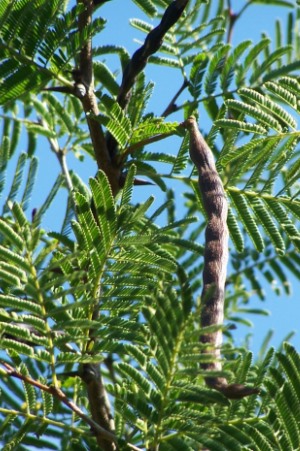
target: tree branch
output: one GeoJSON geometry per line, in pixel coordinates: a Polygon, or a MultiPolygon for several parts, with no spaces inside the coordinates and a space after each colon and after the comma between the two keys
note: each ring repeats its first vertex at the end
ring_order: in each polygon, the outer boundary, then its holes
{"type": "MultiPolygon", "coordinates": [[[[96,97],[94,93],[93,71],[92,58],[92,42],[89,38],[81,50],[79,61],[79,71],[75,71],[75,83],[84,85],[87,91],[80,98],[85,112],[98,168],[103,170],[107,176],[114,194],[119,191],[120,168],[113,162],[107,147],[104,133],[100,124],[92,117],[98,115],[99,113],[96,97]]],[[[78,22],[79,31],[81,32],[92,23],[92,16],[94,5],[92,0],[76,0],[85,5],[85,10],[79,15],[78,22]]]]}
{"type": "MultiPolygon", "coordinates": [[[[5,361],[0,362],[6,369],[5,374],[8,376],[14,377],[18,379],[50,394],[58,399],[73,411],[90,426],[93,432],[99,435],[109,443],[114,444],[116,450],[116,444],[117,440],[115,435],[105,429],[92,419],[87,416],[76,404],[69,400],[65,394],[59,388],[52,386],[48,386],[21,373],[14,368],[5,361]]],[[[134,451],[142,451],[141,449],[130,443],[127,443],[127,446],[134,451]]]]}
{"type": "MultiPolygon", "coordinates": [[[[68,168],[66,158],[66,152],[62,149],[59,146],[58,142],[56,138],[48,138],[49,143],[52,151],[53,151],[56,156],[61,167],[62,173],[64,175],[67,188],[70,193],[73,189],[73,185],[72,182],[68,168]]],[[[39,118],[39,122],[43,127],[45,129],[49,129],[49,128],[46,122],[43,118],[39,118]]]]}
{"type": "MultiPolygon", "coordinates": [[[[189,0],[174,0],[167,8],[158,26],[150,31],[146,38],[144,43],[133,55],[124,70],[121,84],[118,95],[117,100],[122,109],[125,109],[130,99],[131,94],[131,90],[135,82],[137,76],[145,67],[148,61],[148,58],[153,54],[158,51],[162,44],[164,36],[171,27],[177,22],[184,10],[189,0]]],[[[107,145],[110,155],[112,156],[116,155],[117,143],[114,137],[109,134],[107,138],[107,145]]]]}
{"type": "Polygon", "coordinates": [[[116,443],[116,439],[115,435],[110,432],[102,427],[96,422],[87,416],[76,404],[69,400],[65,394],[58,388],[53,386],[48,386],[40,382],[33,379],[28,376],[21,373],[5,362],[1,360],[1,364],[6,368],[6,375],[17,378],[33,386],[50,394],[58,399],[73,411],[88,424],[89,424],[94,432],[104,438],[111,443],[116,443]]]}
{"type": "Polygon", "coordinates": [[[235,13],[232,11],[231,0],[227,0],[228,7],[229,23],[227,39],[227,43],[231,43],[232,39],[233,29],[236,22],[250,5],[251,5],[251,0],[248,1],[241,9],[238,13],[235,13]]]}
{"type": "Polygon", "coordinates": [[[156,52],[157,52],[162,44],[164,36],[171,27],[177,22],[184,10],[189,0],[174,0],[167,8],[158,26],[149,32],[142,47],[139,48],[133,55],[124,71],[122,81],[117,100],[119,104],[122,108],[125,108],[129,100],[132,87],[138,74],[143,70],[147,63],[149,57],[156,52]]]}
{"type": "MultiPolygon", "coordinates": [[[[98,167],[106,173],[112,188],[113,194],[117,193],[120,187],[121,166],[116,163],[117,142],[109,133],[106,140],[100,124],[93,117],[99,114],[96,98],[94,92],[92,57],[92,44],[89,38],[82,48],[79,60],[79,69],[73,72],[75,87],[80,85],[80,89],[77,94],[81,101],[85,112],[98,167]]],[[[189,0],[174,0],[166,10],[159,25],[149,33],[143,46],[135,52],[124,71],[122,82],[117,100],[120,106],[124,109],[127,105],[130,98],[131,89],[137,76],[144,68],[150,55],[154,53],[160,48],[164,35],[178,20],[189,0]]],[[[108,399],[103,382],[99,365],[91,364],[84,364],[81,370],[80,375],[87,387],[87,392],[92,416],[94,421],[106,430],[114,432],[114,424],[108,399]]],[[[85,10],[79,15],[78,22],[79,33],[92,24],[92,15],[95,3],[91,0],[76,0],[85,5],[85,10]]],[[[113,451],[117,449],[115,442],[104,438],[100,433],[97,437],[98,444],[106,451],[113,451]]],[[[92,340],[92,330],[90,334],[92,340]]]]}
{"type": "MultiPolygon", "coordinates": [[[[84,364],[80,373],[80,377],[86,384],[90,410],[94,421],[106,430],[114,431],[114,421],[111,412],[110,405],[103,382],[99,364],[84,364]]],[[[116,442],[109,440],[101,434],[97,434],[97,441],[101,449],[112,451],[117,450],[116,442]]]]}
{"type": "MultiPolygon", "coordinates": [[[[73,71],[74,82],[86,88],[82,90],[83,95],[79,96],[85,112],[98,167],[102,169],[106,174],[110,183],[114,196],[119,190],[120,168],[113,162],[108,150],[104,134],[101,125],[93,117],[99,114],[96,96],[94,92],[92,52],[92,43],[89,38],[82,48],[79,61],[79,70],[73,71]]],[[[105,430],[111,431],[112,436],[114,436],[114,423],[110,406],[102,378],[99,364],[83,364],[79,375],[85,383],[87,388],[87,394],[93,421],[105,430]]],[[[94,7],[93,0],[76,0],[85,5],[85,10],[79,15],[78,22],[79,33],[92,24],[92,15],[94,7]]],[[[106,451],[115,451],[117,447],[115,440],[108,439],[96,431],[97,442],[100,448],[106,451]]],[[[91,329],[90,334],[92,340],[92,335],[93,331],[91,329]]]]}

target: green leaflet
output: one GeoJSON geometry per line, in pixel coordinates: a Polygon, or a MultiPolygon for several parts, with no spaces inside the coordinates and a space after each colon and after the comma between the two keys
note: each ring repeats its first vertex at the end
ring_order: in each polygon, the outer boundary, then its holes
{"type": "Polygon", "coordinates": [[[134,164],[132,164],[129,168],[129,169],[126,175],[124,186],[122,190],[120,205],[120,208],[126,208],[126,204],[127,206],[131,201],[133,192],[133,188],[134,178],[136,174],[136,168],[134,164]]]}
{"type": "Polygon", "coordinates": [[[282,204],[274,199],[275,200],[269,199],[265,199],[265,202],[268,207],[281,226],[288,235],[291,241],[293,242],[298,250],[300,246],[300,235],[298,230],[293,223],[284,208],[282,204]]]}
{"type": "Polygon", "coordinates": [[[258,120],[264,126],[272,127],[276,131],[280,133],[283,130],[278,120],[272,117],[272,115],[266,113],[260,109],[248,104],[235,100],[229,100],[225,102],[229,110],[232,109],[254,118],[258,120]]]}
{"type": "Polygon", "coordinates": [[[179,149],[177,156],[171,171],[171,174],[179,174],[187,167],[189,160],[188,149],[189,141],[189,137],[187,132],[186,134],[179,149]]]}
{"type": "Polygon", "coordinates": [[[91,210],[89,202],[86,198],[79,193],[75,193],[75,200],[76,206],[78,213],[78,220],[83,240],[83,246],[90,252],[91,262],[93,270],[95,276],[100,270],[102,266],[105,253],[105,249],[101,249],[102,234],[96,221],[91,210]]]}
{"type": "MultiPolygon", "coordinates": [[[[292,49],[288,46],[284,46],[281,48],[277,49],[273,52],[268,55],[264,60],[261,65],[256,68],[252,74],[250,78],[250,83],[253,84],[257,83],[262,74],[267,73],[269,72],[269,68],[273,65],[272,64],[288,53],[292,49]]],[[[268,79],[268,75],[264,75],[264,80],[268,79]]]]}
{"type": "Polygon", "coordinates": [[[251,205],[255,214],[267,232],[275,247],[278,252],[282,254],[285,249],[285,244],[279,231],[268,210],[260,199],[256,198],[251,201],[251,205]]]}
{"type": "Polygon", "coordinates": [[[22,206],[25,211],[28,209],[29,204],[35,185],[37,173],[38,165],[38,161],[36,157],[33,157],[30,161],[27,178],[22,198],[21,203],[22,206]]]}
{"type": "Polygon", "coordinates": [[[228,193],[239,215],[240,220],[241,220],[245,227],[257,250],[261,252],[264,248],[263,240],[255,221],[252,215],[250,214],[246,200],[242,193],[240,194],[234,192],[230,190],[228,193]]]}
{"type": "Polygon", "coordinates": [[[209,58],[204,54],[200,53],[200,54],[195,56],[191,69],[190,74],[190,79],[189,90],[194,98],[198,98],[200,95],[202,91],[202,86],[204,74],[207,66],[209,62],[209,58]]]}
{"type": "Polygon", "coordinates": [[[152,56],[150,57],[149,58],[149,63],[158,64],[156,65],[162,66],[166,66],[171,68],[175,68],[179,69],[181,66],[177,59],[158,56],[152,56]]]}
{"type": "Polygon", "coordinates": [[[23,240],[20,236],[8,222],[1,218],[0,219],[0,230],[1,234],[5,236],[13,245],[17,247],[19,251],[22,251],[25,244],[23,240]]]}
{"type": "MultiPolygon", "coordinates": [[[[53,94],[49,92],[44,94],[43,97],[47,100],[47,104],[44,104],[44,107],[49,110],[50,109],[52,114],[48,121],[49,127],[52,131],[58,124],[61,124],[61,128],[68,134],[71,134],[74,130],[74,122],[71,117],[66,110],[65,105],[62,105],[58,100],[53,94]],[[56,124],[52,122],[54,116],[56,124]]],[[[44,119],[44,113],[43,116],[44,119]]]]}
{"type": "Polygon", "coordinates": [[[242,65],[238,72],[237,77],[237,84],[238,86],[244,82],[247,73],[255,61],[257,61],[260,53],[262,53],[269,45],[271,41],[267,38],[263,38],[256,44],[251,48],[242,65]]]}
{"type": "Polygon", "coordinates": [[[227,222],[228,227],[231,239],[232,239],[236,248],[240,253],[244,250],[244,241],[243,236],[240,230],[237,220],[232,211],[229,207],[227,222]]]}
{"type": "Polygon", "coordinates": [[[284,122],[288,126],[294,129],[298,126],[294,118],[286,111],[281,107],[266,96],[264,96],[258,92],[252,89],[246,88],[241,88],[239,91],[240,97],[248,99],[259,105],[261,108],[266,110],[272,113],[284,122]]]}
{"type": "Polygon", "coordinates": [[[222,89],[225,92],[229,89],[234,76],[237,69],[238,62],[242,55],[251,44],[250,40],[243,42],[236,46],[232,53],[227,57],[225,64],[220,76],[220,81],[222,89]]]}
{"type": "Polygon", "coordinates": [[[283,76],[285,77],[281,77],[278,81],[280,87],[281,86],[286,89],[286,90],[292,94],[298,95],[300,91],[300,85],[297,79],[294,78],[289,76],[283,76]]]}
{"type": "Polygon", "coordinates": [[[286,89],[279,84],[272,82],[266,82],[264,85],[270,92],[274,94],[287,104],[291,106],[292,108],[297,109],[297,99],[296,95],[291,92],[289,91],[291,90],[286,89]]]}
{"type": "Polygon", "coordinates": [[[285,352],[278,354],[280,365],[278,370],[274,368],[271,373],[272,379],[267,384],[271,396],[275,388],[276,391],[275,396],[274,414],[270,416],[270,426],[275,420],[274,415],[275,413],[278,420],[278,427],[283,433],[278,439],[282,448],[286,445],[286,449],[293,449],[298,447],[300,442],[299,429],[298,431],[297,425],[299,418],[299,414],[297,406],[295,402],[298,396],[295,398],[293,394],[299,392],[299,379],[296,373],[297,369],[299,366],[299,358],[291,345],[285,344],[284,347],[285,352]],[[282,373],[287,378],[287,382],[282,376],[282,373]],[[280,375],[279,371],[283,371],[280,375]]]}
{"type": "Polygon", "coordinates": [[[127,377],[129,378],[136,383],[140,390],[147,396],[150,392],[151,386],[148,380],[138,371],[133,367],[130,365],[122,362],[118,364],[117,369],[119,371],[127,377]]]}
{"type": "Polygon", "coordinates": [[[289,202],[287,198],[267,195],[258,196],[252,192],[243,191],[239,192],[236,188],[230,187],[228,192],[234,204],[242,218],[246,221],[245,225],[251,238],[254,240],[255,232],[253,235],[248,228],[251,223],[249,213],[244,211],[246,207],[245,199],[247,199],[253,210],[257,216],[258,222],[262,224],[278,251],[282,252],[285,247],[279,227],[283,229],[288,235],[291,240],[294,241],[296,246],[298,247],[299,236],[298,232],[292,223],[287,213],[293,205],[293,202],[289,202]],[[272,215],[278,220],[278,227],[275,223],[269,212],[271,208],[272,215]]]}
{"type": "Polygon", "coordinates": [[[1,19],[3,20],[2,33],[4,44],[1,49],[3,63],[0,64],[1,83],[0,90],[0,102],[3,104],[45,84],[51,79],[52,75],[65,70],[68,63],[68,58],[61,49],[66,48],[69,53],[74,55],[81,48],[84,41],[90,34],[103,29],[105,21],[95,18],[93,28],[86,28],[82,36],[74,31],[78,14],[82,9],[81,5],[76,6],[62,16],[60,15],[62,4],[57,1],[50,2],[46,1],[35,2],[25,1],[21,5],[14,3],[11,8],[6,8],[1,19]],[[20,38],[22,42],[23,53],[16,52],[20,38]],[[5,61],[8,57],[12,62],[9,67],[5,61]],[[58,48],[60,51],[58,56],[58,48]]]}
{"type": "Polygon", "coordinates": [[[44,417],[45,417],[49,416],[52,412],[53,410],[54,402],[53,398],[50,394],[45,391],[42,391],[41,393],[43,400],[43,411],[44,417]]]}
{"type": "Polygon", "coordinates": [[[105,64],[101,62],[97,61],[94,66],[94,72],[96,79],[100,81],[103,85],[109,92],[112,95],[117,95],[119,91],[119,86],[115,79],[115,77],[113,74],[105,64]]]}
{"type": "Polygon", "coordinates": [[[211,59],[204,82],[204,87],[206,95],[212,95],[215,91],[219,74],[222,72],[225,63],[225,59],[230,49],[230,45],[228,44],[219,47],[221,48],[215,53],[211,59]]]}
{"type": "Polygon", "coordinates": [[[286,65],[282,65],[279,69],[275,69],[271,71],[262,78],[264,82],[275,79],[281,76],[287,75],[294,71],[299,70],[300,65],[300,61],[295,61],[291,63],[286,65]]]}
{"type": "Polygon", "coordinates": [[[261,126],[260,126],[256,124],[248,123],[237,120],[229,119],[220,119],[216,121],[215,120],[215,125],[220,128],[229,128],[236,129],[240,131],[251,133],[262,134],[266,134],[267,130],[261,126]]]}
{"type": "Polygon", "coordinates": [[[223,26],[219,28],[215,27],[213,30],[209,31],[205,34],[200,37],[195,41],[188,44],[184,45],[184,52],[186,52],[193,48],[202,46],[205,42],[209,42],[215,39],[216,37],[216,40],[221,40],[219,39],[225,35],[226,30],[223,26]]]}
{"type": "Polygon", "coordinates": [[[254,3],[261,4],[270,4],[276,6],[282,6],[286,7],[293,8],[294,6],[293,2],[286,0],[269,0],[271,1],[265,0],[254,0],[254,3]]]}
{"type": "MultiPolygon", "coordinates": [[[[26,157],[26,153],[21,153],[18,160],[13,180],[11,186],[10,191],[7,197],[10,201],[14,201],[17,195],[21,185],[23,178],[23,172],[25,168],[26,157]]],[[[4,213],[8,208],[7,204],[4,208],[4,213]]]]}
{"type": "MultiPolygon", "coordinates": [[[[23,382],[25,398],[26,400],[26,409],[28,413],[35,410],[36,406],[37,398],[35,390],[33,386],[25,382],[23,382]]],[[[20,369],[20,373],[26,376],[30,376],[27,368],[24,364],[22,364],[20,369]]]]}
{"type": "Polygon", "coordinates": [[[52,187],[43,204],[40,208],[36,213],[34,220],[35,220],[35,224],[39,224],[43,216],[49,208],[56,196],[62,185],[63,181],[63,175],[59,174],[52,187]]]}
{"type": "Polygon", "coordinates": [[[114,201],[110,186],[108,181],[104,173],[99,172],[96,179],[90,179],[90,185],[97,213],[103,241],[102,243],[107,251],[110,248],[115,237],[117,224],[114,201]]]}
{"type": "Polygon", "coordinates": [[[150,118],[142,122],[134,129],[130,138],[130,144],[136,146],[139,141],[146,144],[148,139],[150,143],[154,136],[156,136],[161,139],[162,139],[173,134],[178,134],[178,123],[174,122],[166,122],[161,118],[150,118]]]}
{"type": "Polygon", "coordinates": [[[142,72],[137,78],[136,83],[132,91],[132,92],[127,110],[132,123],[134,130],[139,124],[143,122],[143,115],[145,114],[148,103],[153,93],[155,85],[154,82],[151,81],[146,84],[146,77],[142,72]]]}
{"type": "Polygon", "coordinates": [[[106,127],[120,145],[121,147],[125,147],[129,140],[131,136],[132,132],[132,127],[130,119],[127,117],[116,101],[115,101],[107,95],[103,95],[101,98],[101,101],[106,110],[106,116],[101,115],[97,117],[97,120],[105,125],[106,127]]]}
{"type": "Polygon", "coordinates": [[[7,283],[12,287],[14,288],[21,287],[22,283],[26,282],[26,273],[18,267],[9,263],[2,261],[1,260],[0,265],[1,279],[7,283]]]}
{"type": "Polygon", "coordinates": [[[12,251],[6,247],[2,245],[0,245],[0,255],[4,262],[11,262],[17,266],[17,267],[21,267],[25,271],[29,270],[29,262],[22,256],[17,253],[12,251]]]}
{"type": "Polygon", "coordinates": [[[130,19],[130,24],[135,28],[147,34],[153,29],[153,26],[144,21],[143,21],[139,19],[130,19]]]}

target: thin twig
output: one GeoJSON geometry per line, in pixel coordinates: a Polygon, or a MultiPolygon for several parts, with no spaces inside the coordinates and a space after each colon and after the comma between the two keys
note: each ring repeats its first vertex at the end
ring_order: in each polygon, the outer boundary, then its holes
{"type": "MultiPolygon", "coordinates": [[[[51,149],[56,156],[61,167],[62,172],[65,178],[67,188],[68,188],[69,192],[73,191],[73,186],[69,171],[66,160],[66,152],[62,149],[60,147],[56,138],[50,138],[52,137],[48,138],[51,149]]],[[[43,127],[45,129],[49,130],[49,128],[47,124],[43,119],[44,118],[39,118],[39,122],[43,127]]]]}
{"type": "Polygon", "coordinates": [[[171,100],[169,104],[166,108],[162,114],[162,117],[166,117],[177,110],[176,100],[181,94],[189,84],[188,80],[185,79],[182,85],[174,96],[171,100]]]}
{"type": "Polygon", "coordinates": [[[26,375],[24,375],[15,369],[10,365],[7,362],[1,361],[1,363],[6,369],[6,374],[13,377],[17,378],[31,385],[52,395],[58,399],[67,406],[73,411],[88,424],[90,425],[93,430],[100,434],[108,440],[112,442],[116,442],[116,438],[115,435],[105,429],[98,424],[93,420],[86,415],[76,404],[69,400],[65,394],[57,387],[52,386],[48,386],[38,381],[33,379],[26,375]]]}
{"type": "Polygon", "coordinates": [[[146,145],[159,141],[175,134],[174,130],[171,132],[162,134],[158,134],[133,144],[130,146],[128,146],[122,156],[127,156],[132,154],[137,150],[145,146],[146,145]]]}
{"type": "MultiPolygon", "coordinates": [[[[5,367],[6,371],[5,372],[7,376],[14,377],[37,388],[50,394],[59,400],[68,407],[90,426],[93,431],[98,433],[102,435],[106,440],[113,443],[117,442],[115,435],[102,427],[84,413],[74,402],[70,401],[64,393],[58,388],[53,386],[49,386],[44,384],[39,381],[35,380],[28,376],[21,373],[14,368],[5,361],[1,361],[1,364],[5,367]]],[[[127,446],[134,451],[142,451],[141,449],[130,443],[127,443],[127,446]]]]}
{"type": "Polygon", "coordinates": [[[229,23],[227,39],[227,43],[230,43],[232,40],[233,28],[237,21],[238,20],[239,20],[241,16],[245,11],[251,4],[252,3],[251,0],[250,0],[242,7],[238,13],[234,13],[231,6],[231,0],[227,0],[228,8],[229,19],[229,23]]]}
{"type": "Polygon", "coordinates": [[[66,158],[66,154],[64,150],[62,149],[61,148],[59,152],[57,155],[58,160],[61,166],[62,172],[64,175],[67,187],[70,192],[73,190],[73,185],[68,168],[66,158]]]}

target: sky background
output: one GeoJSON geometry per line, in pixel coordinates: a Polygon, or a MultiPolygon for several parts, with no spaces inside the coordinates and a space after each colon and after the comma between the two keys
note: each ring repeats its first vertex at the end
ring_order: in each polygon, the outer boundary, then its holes
{"type": "MultiPolygon", "coordinates": [[[[254,315],[249,318],[253,323],[253,328],[239,327],[235,334],[237,345],[242,343],[247,333],[253,334],[250,343],[250,349],[257,355],[264,337],[271,328],[275,331],[271,344],[277,348],[287,334],[293,330],[297,332],[292,342],[300,351],[299,330],[300,315],[299,282],[291,277],[293,295],[289,297],[284,294],[278,296],[265,284],[266,301],[262,302],[254,297],[251,300],[250,308],[263,308],[270,311],[270,317],[261,317],[254,315]]],[[[138,18],[157,25],[157,19],[150,19],[140,11],[132,1],[126,0],[114,0],[106,3],[99,9],[97,14],[108,20],[106,30],[99,35],[94,42],[94,46],[107,44],[124,45],[131,55],[140,45],[136,39],[143,42],[145,35],[129,25],[129,18],[138,18]]],[[[237,23],[233,35],[233,45],[250,38],[256,44],[259,40],[263,31],[266,35],[274,38],[275,20],[280,18],[285,32],[287,21],[287,15],[291,10],[287,8],[271,6],[253,5],[237,23]]],[[[149,103],[149,111],[154,111],[155,115],[160,115],[181,85],[182,80],[177,70],[148,64],[146,71],[147,81],[152,80],[156,83],[154,94],[149,103]]],[[[60,169],[55,156],[50,150],[47,142],[42,137],[38,143],[36,154],[40,161],[36,190],[33,195],[32,202],[32,207],[39,207],[43,202],[55,180],[60,169]]],[[[63,206],[66,199],[66,193],[62,192],[55,201],[51,209],[45,217],[44,226],[45,230],[59,230],[62,217],[63,206]]],[[[77,172],[86,183],[89,177],[95,175],[96,169],[95,163],[86,158],[83,164],[75,159],[70,153],[68,159],[68,166],[77,172]]],[[[157,207],[163,194],[160,189],[154,186],[140,188],[136,187],[135,192],[137,201],[143,201],[153,194],[158,200],[157,207]]],[[[165,140],[155,146],[157,151],[177,152],[181,141],[177,137],[170,140],[165,140]]],[[[9,187],[16,162],[16,158],[22,150],[26,151],[27,144],[25,134],[24,139],[16,152],[16,156],[10,164],[7,176],[7,188],[9,187]]],[[[107,62],[111,71],[120,70],[118,57],[114,56],[98,59],[107,62]]],[[[242,0],[232,1],[233,10],[237,12],[246,3],[242,0]]],[[[206,117],[200,117],[201,127],[205,130],[211,128],[206,117]]],[[[183,121],[182,111],[171,116],[167,120],[183,121]]],[[[6,200],[4,191],[2,201],[6,200]]],[[[217,4],[217,0],[212,0],[213,4],[217,4]]],[[[178,101],[184,100],[184,94],[178,101]]]]}

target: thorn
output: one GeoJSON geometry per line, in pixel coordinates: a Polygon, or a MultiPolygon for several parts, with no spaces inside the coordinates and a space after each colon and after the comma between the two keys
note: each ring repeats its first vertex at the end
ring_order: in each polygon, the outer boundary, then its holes
{"type": "Polygon", "coordinates": [[[137,186],[148,185],[153,185],[155,184],[151,182],[144,179],[139,178],[135,178],[133,184],[137,186]]]}
{"type": "MultiPolygon", "coordinates": [[[[134,178],[133,185],[136,186],[154,185],[155,184],[151,182],[144,179],[138,178],[134,178]]],[[[126,180],[127,172],[123,173],[122,173],[119,179],[119,185],[122,189],[124,187],[125,181],[126,180]]]]}
{"type": "Polygon", "coordinates": [[[33,208],[31,214],[32,221],[33,223],[37,212],[37,208],[33,208]]]}
{"type": "Polygon", "coordinates": [[[93,2],[95,7],[98,6],[102,5],[103,4],[108,1],[111,1],[109,0],[94,0],[93,2]]]}

